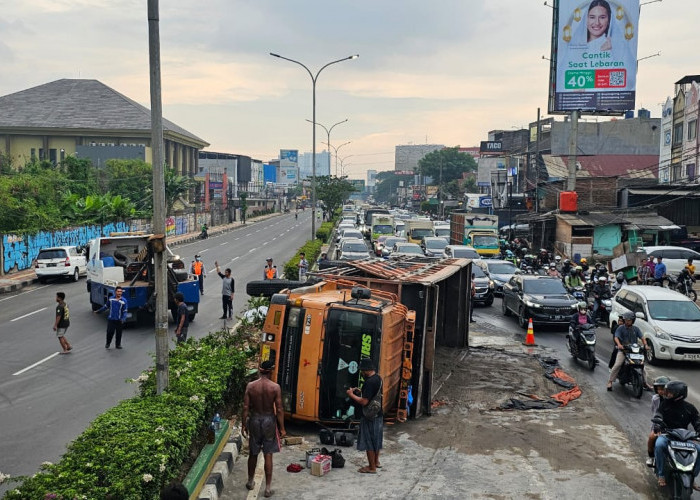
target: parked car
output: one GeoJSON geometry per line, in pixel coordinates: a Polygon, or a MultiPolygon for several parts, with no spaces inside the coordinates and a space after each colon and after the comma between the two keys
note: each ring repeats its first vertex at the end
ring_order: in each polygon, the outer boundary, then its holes
{"type": "Polygon", "coordinates": [[[75,246],[61,246],[41,249],[36,259],[35,268],[35,272],[40,282],[45,283],[50,277],[66,277],[74,281],[78,281],[81,275],[87,275],[87,260],[82,249],[75,246]]]}
{"type": "Polygon", "coordinates": [[[486,259],[475,261],[475,264],[486,270],[493,281],[495,285],[495,295],[499,296],[503,294],[503,286],[520,270],[511,262],[506,260],[486,259]]]}
{"type": "Polygon", "coordinates": [[[649,255],[655,257],[655,258],[661,256],[667,268],[667,274],[679,274],[687,262],[688,258],[693,258],[697,268],[700,263],[700,253],[694,251],[684,247],[666,246],[649,246],[644,248],[645,252],[649,255]]]}
{"type": "Polygon", "coordinates": [[[369,258],[369,251],[364,239],[355,239],[349,238],[343,240],[338,251],[338,260],[357,260],[369,258]]]}
{"type": "Polygon", "coordinates": [[[519,325],[526,329],[530,318],[536,324],[568,325],[571,317],[576,310],[578,301],[572,295],[568,294],[562,283],[561,279],[553,277],[516,274],[503,286],[502,312],[507,316],[513,314],[517,316],[519,325]]]}
{"type": "Polygon", "coordinates": [[[423,251],[419,245],[415,243],[399,242],[395,243],[390,256],[393,258],[396,257],[425,257],[423,251]]]}
{"type": "Polygon", "coordinates": [[[443,251],[443,258],[466,258],[474,260],[478,260],[482,258],[481,256],[473,247],[465,245],[447,245],[443,251]]]}
{"type": "Polygon", "coordinates": [[[398,243],[406,242],[406,238],[397,236],[391,237],[390,235],[384,242],[381,252],[381,256],[385,258],[389,256],[392,252],[395,244],[398,243]]]}
{"type": "Polygon", "coordinates": [[[609,320],[611,332],[616,329],[618,317],[625,312],[633,312],[637,317],[635,324],[642,332],[650,348],[646,351],[647,361],[652,364],[662,359],[671,360],[700,361],[700,308],[691,299],[672,290],[655,286],[638,285],[633,287],[625,286],[615,295],[609,320]]]}
{"type": "Polygon", "coordinates": [[[444,250],[448,243],[441,237],[424,237],[421,243],[421,247],[425,255],[429,257],[442,257],[444,250]]]}
{"type": "Polygon", "coordinates": [[[491,306],[494,301],[494,283],[481,267],[477,266],[472,266],[472,272],[474,275],[474,279],[476,290],[476,294],[472,299],[478,304],[482,304],[486,306],[491,306]]]}

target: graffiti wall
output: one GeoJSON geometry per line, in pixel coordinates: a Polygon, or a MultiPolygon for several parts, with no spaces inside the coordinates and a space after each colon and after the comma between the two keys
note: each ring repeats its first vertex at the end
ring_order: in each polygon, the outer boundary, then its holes
{"type": "MultiPolygon", "coordinates": [[[[111,232],[138,231],[151,232],[151,219],[140,219],[127,222],[118,222],[106,224],[102,226],[94,225],[76,227],[53,231],[44,231],[31,235],[23,235],[6,234],[2,235],[2,253],[0,274],[5,274],[12,271],[19,271],[30,268],[41,249],[47,247],[72,245],[78,246],[87,244],[89,240],[99,237],[108,236],[111,232]]],[[[171,236],[183,234],[196,230],[197,226],[194,222],[194,216],[192,214],[166,218],[166,235],[171,236]]]]}

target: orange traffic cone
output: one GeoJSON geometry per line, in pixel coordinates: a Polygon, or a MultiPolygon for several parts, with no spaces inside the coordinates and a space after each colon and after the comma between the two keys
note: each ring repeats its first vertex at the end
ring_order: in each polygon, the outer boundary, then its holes
{"type": "Polygon", "coordinates": [[[530,318],[525,339],[525,340],[522,345],[531,346],[536,346],[534,335],[532,318],[530,318]]]}

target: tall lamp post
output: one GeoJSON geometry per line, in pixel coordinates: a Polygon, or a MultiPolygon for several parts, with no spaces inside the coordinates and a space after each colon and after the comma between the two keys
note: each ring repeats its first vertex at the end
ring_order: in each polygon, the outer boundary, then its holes
{"type": "MultiPolygon", "coordinates": [[[[328,66],[345,61],[358,58],[359,54],[353,55],[327,63],[318,70],[315,75],[311,71],[307,66],[300,62],[274,53],[270,53],[271,56],[292,62],[301,66],[307,71],[312,81],[312,123],[316,124],[316,82],[321,72],[328,66]]],[[[316,127],[312,126],[312,177],[311,181],[312,193],[312,222],[311,239],[314,240],[316,231],[316,127]]]]}
{"type": "Polygon", "coordinates": [[[330,147],[328,148],[333,148],[335,156],[335,176],[338,177],[338,150],[344,146],[350,144],[351,142],[352,141],[348,141],[336,147],[331,145],[330,143],[325,143],[330,147]]]}
{"type": "MultiPolygon", "coordinates": [[[[322,124],[317,122],[316,125],[318,125],[322,127],[327,133],[327,143],[331,148],[330,141],[330,134],[334,127],[337,125],[344,123],[348,121],[347,117],[345,120],[336,123],[329,128],[327,128],[323,125],[322,124]]],[[[337,157],[336,159],[336,170],[335,174],[337,178],[337,157]]],[[[312,120],[306,119],[307,122],[314,123],[312,120]]],[[[330,156],[329,158],[329,176],[330,174],[330,156]]]]}

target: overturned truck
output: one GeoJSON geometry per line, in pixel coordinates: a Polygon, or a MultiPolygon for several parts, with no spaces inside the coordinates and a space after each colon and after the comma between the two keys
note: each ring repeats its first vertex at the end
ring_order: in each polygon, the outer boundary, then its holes
{"type": "Polygon", "coordinates": [[[346,393],[348,387],[361,387],[363,380],[358,368],[360,359],[368,357],[373,359],[384,382],[384,414],[400,421],[425,414],[430,414],[435,350],[436,345],[460,348],[468,347],[469,301],[471,261],[466,259],[428,260],[421,259],[409,261],[357,261],[311,274],[311,284],[273,294],[263,330],[261,360],[273,359],[276,366],[271,378],[281,385],[285,414],[292,419],[323,422],[327,424],[341,424],[358,419],[346,393]]]}

